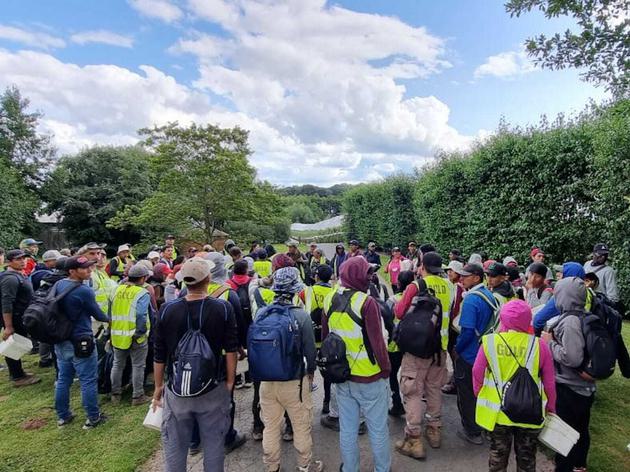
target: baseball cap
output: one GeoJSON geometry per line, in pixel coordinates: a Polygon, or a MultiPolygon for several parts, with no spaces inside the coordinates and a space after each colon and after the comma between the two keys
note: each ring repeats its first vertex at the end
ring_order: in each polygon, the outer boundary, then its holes
{"type": "Polygon", "coordinates": [[[454,261],[450,261],[450,262],[446,268],[447,272],[449,270],[453,270],[454,272],[459,274],[463,269],[464,265],[459,261],[453,260],[454,261]]]}
{"type": "Polygon", "coordinates": [[[26,254],[23,250],[19,249],[14,249],[6,252],[6,259],[7,261],[11,261],[18,258],[24,257],[27,255],[26,254]]]}
{"type": "Polygon", "coordinates": [[[471,263],[472,264],[467,264],[462,268],[461,272],[456,272],[461,275],[464,276],[476,275],[480,277],[480,279],[483,279],[484,275],[483,267],[479,264],[471,263]]]}
{"type": "Polygon", "coordinates": [[[593,252],[594,254],[603,255],[609,254],[609,249],[607,244],[603,243],[599,243],[594,245],[593,252]]]}
{"type": "Polygon", "coordinates": [[[183,281],[190,284],[195,284],[200,282],[209,276],[215,264],[211,261],[203,259],[198,257],[194,257],[184,262],[179,272],[181,275],[183,281]]]}
{"type": "Polygon", "coordinates": [[[27,238],[27,239],[22,240],[19,245],[20,248],[24,248],[32,245],[36,245],[43,244],[43,242],[31,238],[27,238]]]}
{"type": "Polygon", "coordinates": [[[92,261],[88,259],[84,256],[73,256],[68,258],[65,262],[65,270],[69,270],[82,268],[86,268],[96,264],[96,261],[92,261]]]}
{"type": "Polygon", "coordinates": [[[548,271],[547,266],[541,263],[534,263],[529,266],[529,272],[533,274],[537,274],[543,276],[541,277],[546,277],[548,271]]]}
{"type": "Polygon", "coordinates": [[[417,243],[416,242],[412,240],[413,241],[409,241],[408,244],[408,246],[417,246],[417,243]]]}
{"type": "Polygon", "coordinates": [[[172,234],[167,234],[165,237],[165,239],[175,239],[175,236],[172,234]]]}
{"type": "Polygon", "coordinates": [[[158,252],[156,251],[150,251],[147,256],[147,259],[151,259],[158,258],[158,260],[160,256],[158,252]]]}
{"type": "Polygon", "coordinates": [[[119,253],[125,251],[130,251],[131,249],[131,247],[127,244],[123,244],[118,247],[117,253],[119,253]]]}
{"type": "Polygon", "coordinates": [[[61,254],[59,251],[55,250],[49,250],[43,253],[42,259],[44,262],[49,261],[56,260],[63,256],[61,254]]]}
{"type": "Polygon", "coordinates": [[[128,272],[128,276],[134,278],[147,277],[152,274],[151,273],[149,269],[143,264],[139,263],[137,263],[130,268],[128,272]]]}
{"type": "Polygon", "coordinates": [[[310,247],[317,247],[317,243],[314,241],[310,243],[309,246],[310,247]]]}
{"type": "Polygon", "coordinates": [[[502,264],[498,262],[494,261],[485,269],[485,271],[489,277],[507,276],[508,274],[506,267],[502,264]]]}
{"type": "Polygon", "coordinates": [[[376,247],[376,243],[374,242],[370,242],[368,245],[369,248],[374,248],[376,247]]]}
{"type": "Polygon", "coordinates": [[[360,246],[359,241],[355,239],[354,239],[349,242],[349,245],[353,245],[360,246]]]}
{"type": "Polygon", "coordinates": [[[99,244],[95,242],[89,242],[80,248],[77,252],[78,255],[84,254],[84,253],[89,251],[92,250],[104,249],[106,246],[106,244],[99,244]]]}
{"type": "Polygon", "coordinates": [[[295,241],[289,241],[286,243],[287,247],[298,247],[298,243],[295,241]]]}
{"type": "Polygon", "coordinates": [[[398,246],[392,248],[392,253],[395,252],[401,252],[401,251],[400,247],[396,247],[398,246]]]}
{"type": "Polygon", "coordinates": [[[431,251],[424,254],[422,260],[422,264],[426,271],[433,274],[442,273],[442,259],[440,255],[436,252],[431,251]]]}
{"type": "Polygon", "coordinates": [[[508,256],[503,259],[503,265],[507,266],[511,265],[516,266],[518,266],[518,263],[515,258],[511,256],[508,256]]]}
{"type": "Polygon", "coordinates": [[[539,248],[533,248],[530,253],[530,255],[532,258],[539,254],[545,255],[544,254],[544,252],[539,248]]]}

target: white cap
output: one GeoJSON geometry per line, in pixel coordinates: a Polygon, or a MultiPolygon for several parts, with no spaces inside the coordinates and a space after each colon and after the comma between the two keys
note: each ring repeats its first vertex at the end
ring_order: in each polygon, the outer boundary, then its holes
{"type": "Polygon", "coordinates": [[[198,257],[193,257],[185,262],[178,273],[178,275],[180,274],[183,281],[189,284],[196,284],[203,280],[210,275],[212,270],[215,266],[214,262],[198,257]]]}
{"type": "Polygon", "coordinates": [[[48,261],[57,260],[62,256],[60,252],[56,250],[49,250],[43,253],[42,259],[44,262],[48,261]]]}
{"type": "Polygon", "coordinates": [[[454,261],[450,261],[450,262],[446,268],[447,272],[448,270],[452,270],[460,275],[463,270],[463,265],[460,261],[452,260],[454,261]]]}
{"type": "Polygon", "coordinates": [[[155,258],[159,259],[160,257],[159,253],[156,251],[150,251],[147,256],[147,260],[148,258],[150,260],[155,258]]]}
{"type": "Polygon", "coordinates": [[[128,244],[124,244],[120,246],[119,245],[117,252],[118,253],[120,253],[124,251],[130,251],[131,249],[131,248],[128,244]]]}

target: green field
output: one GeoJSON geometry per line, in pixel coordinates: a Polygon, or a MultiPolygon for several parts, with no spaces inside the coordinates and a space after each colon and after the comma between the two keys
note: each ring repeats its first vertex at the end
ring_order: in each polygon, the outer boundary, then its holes
{"type": "Polygon", "coordinates": [[[41,369],[37,367],[38,356],[30,355],[24,358],[27,370],[35,373],[42,378],[42,382],[34,386],[15,389],[9,381],[6,368],[0,374],[0,472],[25,472],[44,471],[85,472],[89,471],[110,472],[131,472],[148,459],[159,443],[159,432],[142,427],[142,422],[148,409],[147,405],[130,407],[131,391],[124,396],[121,405],[114,407],[101,395],[102,410],[109,416],[108,422],[90,431],[82,430],[85,415],[80,403],[80,391],[78,381],[72,387],[71,407],[76,417],[75,422],[61,429],[57,428],[54,407],[54,369],[41,369]],[[27,422],[35,423],[39,428],[28,430],[27,422]]]}

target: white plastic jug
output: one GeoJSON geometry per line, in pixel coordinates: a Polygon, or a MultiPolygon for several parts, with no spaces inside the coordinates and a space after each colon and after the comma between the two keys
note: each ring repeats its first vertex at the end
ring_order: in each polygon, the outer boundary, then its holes
{"type": "Polygon", "coordinates": [[[161,430],[163,409],[162,407],[157,407],[155,411],[153,411],[153,404],[151,404],[148,412],[143,422],[143,426],[152,429],[160,431],[161,430]]]}
{"type": "Polygon", "coordinates": [[[555,414],[549,413],[546,418],[545,425],[538,437],[539,441],[556,452],[566,457],[579,439],[580,434],[555,414]]]}
{"type": "Polygon", "coordinates": [[[21,359],[26,354],[30,352],[33,347],[32,342],[27,338],[18,334],[13,334],[5,341],[0,344],[0,354],[17,361],[21,359]]]}

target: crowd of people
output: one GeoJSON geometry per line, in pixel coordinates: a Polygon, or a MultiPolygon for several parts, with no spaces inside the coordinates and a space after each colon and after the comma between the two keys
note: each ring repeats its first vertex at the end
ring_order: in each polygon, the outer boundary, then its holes
{"type": "MultiPolygon", "coordinates": [[[[294,442],[299,472],[323,471],[323,461],[313,457],[312,425],[314,409],[312,392],[318,387],[314,372],[322,370],[324,395],[320,420],[322,426],[338,432],[343,472],[359,472],[358,434],[368,433],[376,472],[391,471],[391,448],[388,416],[405,416],[405,426],[394,446],[395,452],[420,460],[426,458],[426,447],[442,447],[443,395],[456,395],[461,423],[456,435],[472,447],[489,443],[489,471],[506,471],[513,446],[519,471],[536,471],[537,437],[548,413],[555,413],[581,435],[567,456],[556,454],[556,471],[585,472],[590,441],[589,423],[597,382],[584,369],[588,354],[581,320],[598,302],[622,312],[615,272],[609,262],[607,244],[596,244],[589,262],[546,266],[544,251],[533,247],[530,262],[523,269],[512,255],[495,261],[482,252],[465,257],[454,248],[445,260],[431,245],[409,242],[406,251],[394,246],[384,265],[375,242],[369,242],[363,251],[357,239],[337,246],[331,259],[313,242],[305,253],[291,240],[285,253],[277,253],[273,246],[253,243],[246,252],[230,240],[181,252],[170,234],[163,243],[136,257],[130,244],[121,244],[109,261],[105,244],[90,242],[77,249],[46,250],[39,258],[40,241],[25,238],[16,249],[0,250],[0,295],[4,341],[13,334],[30,335],[21,319],[35,297],[57,293],[59,307],[72,324],[72,336],[57,344],[35,343],[41,368],[56,368],[55,407],[60,429],[73,422],[76,414],[70,410],[70,386],[78,377],[86,417],[83,428],[92,430],[108,419],[99,406],[99,357],[95,336],[106,336],[114,359],[107,380],[111,381],[110,402],[121,403],[125,368],[130,365],[131,405],[152,404],[154,409],[164,407],[162,431],[166,471],[185,471],[188,453],[203,452],[204,471],[223,471],[224,456],[246,442],[246,435],[235,430],[234,389],[253,388],[251,438],[262,442],[264,466],[270,472],[281,470],[281,440],[294,442]],[[530,419],[517,418],[505,407],[507,387],[524,368],[533,381],[540,397],[539,412],[530,419]],[[268,337],[272,330],[288,329],[295,362],[284,367],[268,337]],[[249,368],[237,373],[237,363],[249,357],[249,368]],[[381,267],[389,277],[390,287],[378,273],[381,267]],[[146,395],[152,377],[153,396],[146,395]]],[[[19,389],[40,382],[38,377],[24,370],[21,361],[5,358],[11,383],[19,389]]]]}

